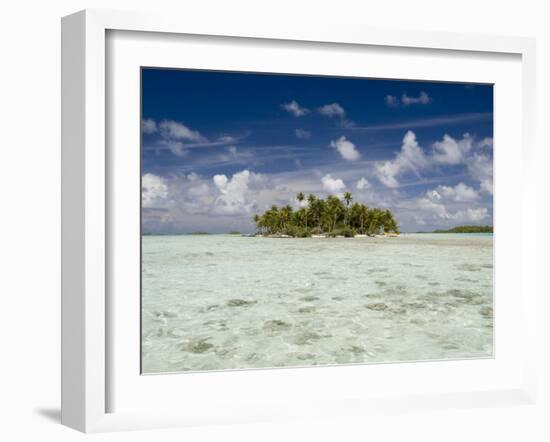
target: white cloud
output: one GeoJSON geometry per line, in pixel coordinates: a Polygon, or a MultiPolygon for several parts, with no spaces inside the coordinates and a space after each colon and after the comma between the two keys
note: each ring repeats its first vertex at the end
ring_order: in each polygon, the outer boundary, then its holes
{"type": "Polygon", "coordinates": [[[309,139],[311,136],[311,132],[303,129],[298,129],[300,128],[296,129],[295,130],[295,134],[298,139],[309,139]]]}
{"type": "Polygon", "coordinates": [[[366,178],[363,177],[359,179],[356,184],[356,188],[360,190],[370,189],[371,188],[371,184],[370,183],[366,178]]]}
{"type": "Polygon", "coordinates": [[[196,181],[200,179],[201,178],[200,175],[194,172],[192,172],[187,175],[187,179],[190,181],[196,181]]]}
{"type": "Polygon", "coordinates": [[[157,132],[158,128],[156,122],[152,119],[143,119],[141,125],[142,134],[143,133],[148,134],[152,134],[157,132]]]}
{"type": "Polygon", "coordinates": [[[438,190],[428,190],[426,193],[427,197],[431,200],[433,201],[437,201],[441,200],[442,197],[441,196],[437,191],[438,190]]]}
{"type": "Polygon", "coordinates": [[[187,190],[187,196],[192,198],[193,199],[201,199],[206,197],[210,194],[210,190],[207,184],[205,183],[201,183],[188,189],[187,190]]]}
{"type": "Polygon", "coordinates": [[[493,181],[492,179],[488,179],[480,182],[480,191],[493,195],[493,181]]]}
{"type": "Polygon", "coordinates": [[[158,141],[158,145],[166,148],[171,151],[174,155],[179,156],[184,156],[188,154],[185,144],[180,141],[175,140],[171,140],[163,139],[158,141]]]}
{"type": "Polygon", "coordinates": [[[433,158],[435,162],[443,164],[454,165],[460,164],[464,162],[466,156],[470,151],[472,147],[472,138],[467,132],[459,141],[445,134],[442,140],[436,142],[432,145],[433,151],[433,158]]]}
{"type": "Polygon", "coordinates": [[[223,144],[229,144],[237,142],[237,140],[235,137],[231,136],[222,136],[218,138],[217,141],[223,144]]]}
{"type": "Polygon", "coordinates": [[[488,209],[483,207],[484,208],[469,208],[463,211],[459,211],[454,214],[453,218],[458,221],[464,221],[477,222],[482,220],[488,217],[489,215],[488,209]]]}
{"type": "Polygon", "coordinates": [[[327,192],[331,193],[335,193],[337,194],[341,192],[346,187],[345,184],[342,179],[338,179],[332,178],[331,174],[326,174],[328,175],[323,176],[321,180],[323,187],[327,192]]]}
{"type": "Polygon", "coordinates": [[[424,105],[429,104],[432,100],[430,96],[425,92],[421,91],[418,97],[408,96],[406,92],[403,92],[401,99],[401,101],[404,106],[408,106],[414,104],[419,104],[424,105]]]}
{"type": "Polygon", "coordinates": [[[394,108],[399,107],[399,100],[396,96],[390,95],[386,95],[385,99],[385,103],[387,107],[394,108]]]}
{"type": "Polygon", "coordinates": [[[225,214],[236,214],[249,212],[256,201],[248,199],[249,193],[249,187],[252,182],[257,182],[261,180],[261,176],[246,169],[234,174],[230,179],[225,175],[214,175],[213,182],[221,194],[216,200],[216,208],[218,212],[225,214]]]}
{"type": "Polygon", "coordinates": [[[474,222],[478,222],[489,217],[489,210],[485,207],[469,207],[465,209],[460,209],[456,207],[456,203],[452,202],[444,203],[443,198],[437,190],[428,191],[425,197],[420,197],[414,200],[401,202],[398,209],[398,219],[400,215],[404,218],[408,217],[414,220],[414,224],[423,225],[428,224],[441,227],[447,227],[463,223],[474,222]]]}
{"type": "Polygon", "coordinates": [[[354,161],[360,158],[360,154],[353,143],[348,140],[343,136],[336,140],[331,142],[329,146],[336,149],[342,157],[344,159],[350,161],[354,161]]]}
{"type": "Polygon", "coordinates": [[[225,189],[226,184],[227,186],[228,179],[226,175],[216,175],[213,177],[213,181],[216,186],[219,190],[225,189]]]}
{"type": "Polygon", "coordinates": [[[412,131],[408,131],[403,139],[401,150],[394,159],[376,165],[376,172],[379,180],[388,187],[394,188],[400,186],[397,177],[405,172],[412,172],[419,177],[419,171],[425,168],[428,164],[428,160],[416,139],[416,135],[412,131]]]}
{"type": "Polygon", "coordinates": [[[471,177],[479,181],[480,185],[480,190],[490,194],[493,194],[493,164],[492,160],[489,156],[484,154],[475,153],[466,160],[466,167],[471,177]]]}
{"type": "Polygon", "coordinates": [[[198,142],[201,141],[205,141],[205,139],[198,131],[192,130],[183,124],[175,121],[169,120],[163,120],[159,125],[159,129],[163,138],[167,139],[176,140],[185,140],[198,142]]]}
{"type": "Polygon", "coordinates": [[[328,104],[320,107],[318,108],[318,112],[323,115],[329,117],[338,117],[342,118],[345,117],[345,111],[342,106],[337,103],[331,103],[333,104],[328,104]]]}
{"type": "Polygon", "coordinates": [[[289,103],[283,104],[281,106],[282,108],[296,117],[301,117],[307,114],[310,111],[306,108],[300,106],[299,103],[294,100],[289,103]]]}
{"type": "Polygon", "coordinates": [[[493,147],[493,138],[491,137],[485,137],[485,138],[477,143],[477,147],[481,148],[492,149],[493,147]]]}
{"type": "Polygon", "coordinates": [[[471,202],[479,199],[478,193],[472,188],[463,183],[460,183],[453,187],[449,186],[439,185],[436,189],[427,191],[426,194],[432,201],[439,201],[446,200],[444,201],[467,202],[471,202]]]}
{"type": "Polygon", "coordinates": [[[149,173],[147,173],[142,176],[141,192],[142,196],[142,208],[154,208],[163,206],[168,197],[168,187],[162,177],[149,173]]]}

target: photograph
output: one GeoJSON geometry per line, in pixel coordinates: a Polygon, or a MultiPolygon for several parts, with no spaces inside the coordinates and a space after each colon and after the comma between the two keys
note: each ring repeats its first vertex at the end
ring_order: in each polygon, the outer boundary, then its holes
{"type": "Polygon", "coordinates": [[[141,374],[454,360],[494,358],[493,84],[381,78],[141,67],[141,374]]]}

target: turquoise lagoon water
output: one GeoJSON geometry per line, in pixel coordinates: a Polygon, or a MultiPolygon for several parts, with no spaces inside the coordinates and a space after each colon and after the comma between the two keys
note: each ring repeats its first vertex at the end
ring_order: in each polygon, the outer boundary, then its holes
{"type": "Polygon", "coordinates": [[[404,234],[397,238],[280,239],[217,235],[144,236],[142,242],[142,368],[144,373],[278,367],[490,357],[493,353],[493,235],[465,234],[404,234]]]}

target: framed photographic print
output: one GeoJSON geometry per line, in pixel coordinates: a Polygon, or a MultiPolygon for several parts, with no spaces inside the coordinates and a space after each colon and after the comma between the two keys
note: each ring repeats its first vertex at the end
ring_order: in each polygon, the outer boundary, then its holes
{"type": "Polygon", "coordinates": [[[149,373],[488,357],[493,357],[493,84],[426,82],[339,77],[146,68],[141,70],[142,130],[141,152],[142,228],[142,373],[149,373]]]}
{"type": "Polygon", "coordinates": [[[532,358],[536,291],[530,274],[535,240],[526,232],[533,214],[532,152],[533,42],[523,39],[361,30],[282,30],[239,24],[213,28],[206,22],[183,26],[166,18],[88,10],[63,19],[63,423],[83,431],[234,422],[445,407],[479,406],[531,402],[534,389],[532,358]]]}

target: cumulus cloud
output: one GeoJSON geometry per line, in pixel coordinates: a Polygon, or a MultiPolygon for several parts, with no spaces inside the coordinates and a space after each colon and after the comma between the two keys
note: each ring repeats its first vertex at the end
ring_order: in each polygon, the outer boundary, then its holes
{"type": "Polygon", "coordinates": [[[159,125],[159,129],[161,134],[165,139],[176,140],[183,140],[199,142],[201,141],[205,141],[205,139],[198,131],[192,130],[183,124],[172,120],[163,120],[159,125]]]}
{"type": "Polygon", "coordinates": [[[484,149],[492,149],[493,147],[493,138],[491,137],[486,137],[477,143],[477,147],[484,149]]]}
{"type": "Polygon", "coordinates": [[[395,188],[399,186],[398,176],[407,172],[412,172],[419,177],[419,171],[425,168],[428,164],[428,160],[416,139],[416,135],[412,131],[408,131],[403,139],[401,150],[396,155],[394,159],[376,165],[376,172],[379,180],[388,187],[395,188]]]}
{"type": "Polygon", "coordinates": [[[295,134],[296,138],[301,139],[309,139],[311,136],[311,132],[303,129],[298,128],[296,129],[295,130],[295,134]]]}
{"type": "Polygon", "coordinates": [[[448,186],[440,185],[435,189],[427,191],[426,194],[432,201],[444,201],[467,202],[471,202],[479,199],[479,194],[471,187],[461,182],[455,186],[448,186]]]}
{"type": "Polygon", "coordinates": [[[318,108],[318,112],[322,115],[329,117],[341,117],[341,118],[345,117],[345,111],[343,107],[337,103],[331,103],[333,104],[328,104],[320,107],[318,108]]]}
{"type": "Polygon", "coordinates": [[[366,178],[362,177],[357,181],[356,186],[356,188],[360,190],[370,189],[371,188],[371,184],[370,183],[366,178]]]}
{"type": "Polygon", "coordinates": [[[142,133],[147,134],[152,134],[157,132],[157,126],[156,122],[152,119],[143,119],[141,123],[141,127],[142,133]]]}
{"type": "Polygon", "coordinates": [[[168,198],[168,187],[165,181],[162,177],[149,173],[147,173],[142,176],[141,192],[142,196],[142,208],[154,208],[163,206],[168,198]]]}
{"type": "Polygon", "coordinates": [[[442,140],[436,142],[432,145],[433,151],[433,158],[435,162],[443,164],[454,165],[463,163],[467,155],[472,148],[472,137],[467,132],[459,141],[446,134],[444,136],[442,140]]]}
{"type": "Polygon", "coordinates": [[[492,158],[485,154],[475,153],[466,160],[466,167],[471,177],[480,182],[480,190],[489,194],[493,194],[493,165],[492,158]]]}
{"type": "Polygon", "coordinates": [[[360,154],[353,143],[347,139],[343,136],[338,139],[330,142],[330,147],[335,148],[339,153],[343,159],[350,161],[354,161],[360,159],[360,154]]]}
{"type": "Polygon", "coordinates": [[[464,221],[477,222],[487,218],[489,215],[488,209],[484,207],[480,208],[468,208],[468,209],[456,212],[453,216],[455,220],[464,221]]]}
{"type": "Polygon", "coordinates": [[[307,114],[309,111],[306,107],[301,107],[297,101],[293,100],[293,101],[281,105],[282,108],[296,117],[301,117],[307,114]]]}
{"type": "Polygon", "coordinates": [[[451,201],[445,202],[443,196],[436,190],[428,191],[426,196],[418,198],[412,201],[402,203],[399,210],[405,210],[405,215],[411,217],[416,225],[426,225],[426,224],[442,226],[443,225],[450,226],[458,224],[471,222],[476,223],[481,221],[489,217],[489,210],[485,207],[473,207],[461,208],[451,201]]]}
{"type": "Polygon", "coordinates": [[[415,104],[419,104],[424,105],[429,104],[432,100],[430,96],[424,91],[421,91],[418,97],[410,96],[408,96],[406,92],[403,92],[401,99],[402,105],[407,106],[415,104]]]}
{"type": "Polygon", "coordinates": [[[492,195],[493,177],[492,159],[490,155],[477,149],[483,149],[491,144],[491,138],[486,138],[478,142],[470,134],[466,133],[459,140],[445,134],[442,139],[432,144],[431,151],[426,154],[417,141],[414,132],[408,131],[403,140],[402,147],[393,160],[377,163],[375,167],[376,176],[386,186],[392,188],[400,187],[399,177],[411,172],[420,178],[420,172],[430,167],[461,166],[465,167],[471,178],[479,182],[479,190],[492,195]]]}
{"type": "Polygon", "coordinates": [[[321,180],[323,188],[328,192],[337,194],[341,192],[346,188],[345,184],[342,179],[337,179],[333,178],[330,174],[326,174],[328,175],[323,176],[321,180]]]}
{"type": "Polygon", "coordinates": [[[256,202],[247,198],[250,186],[253,182],[257,182],[261,180],[261,176],[246,169],[234,174],[229,178],[223,174],[213,176],[213,181],[220,193],[216,201],[216,208],[218,212],[225,214],[236,214],[249,212],[252,207],[256,202]]]}

